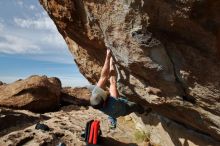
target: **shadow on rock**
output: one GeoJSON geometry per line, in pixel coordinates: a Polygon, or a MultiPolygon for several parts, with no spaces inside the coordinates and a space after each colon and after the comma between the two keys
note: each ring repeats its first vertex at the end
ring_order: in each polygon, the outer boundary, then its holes
{"type": "Polygon", "coordinates": [[[39,115],[37,115],[27,111],[18,111],[2,108],[4,109],[0,109],[0,136],[6,135],[7,134],[11,132],[19,130],[24,129],[30,126],[35,124],[40,121],[44,120],[48,120],[49,118],[50,117],[39,115]]]}
{"type": "Polygon", "coordinates": [[[103,137],[101,140],[101,146],[139,146],[137,144],[133,143],[124,143],[116,140],[110,137],[103,137]]]}
{"type": "Polygon", "coordinates": [[[60,109],[65,112],[70,112],[74,110],[75,111],[85,109],[83,110],[87,110],[90,108],[87,106],[83,106],[71,105],[67,105],[69,106],[64,106],[60,109]]]}
{"type": "Polygon", "coordinates": [[[154,143],[154,141],[161,141],[159,142],[164,144],[162,145],[166,145],[169,143],[173,143],[173,145],[178,146],[187,146],[192,145],[192,143],[196,145],[210,145],[208,144],[215,145],[219,145],[220,143],[209,136],[199,132],[195,131],[189,127],[187,127],[184,125],[180,123],[178,123],[160,115],[154,112],[151,112],[147,115],[141,116],[142,123],[146,126],[142,127],[142,128],[148,131],[152,131],[149,134],[151,138],[156,140],[154,140],[151,142],[154,143]],[[160,139],[156,139],[156,137],[160,137],[160,139]]]}
{"type": "Polygon", "coordinates": [[[178,124],[178,123],[170,121],[169,119],[164,119],[161,121],[161,125],[163,128],[169,135],[172,141],[175,145],[176,146],[190,146],[192,142],[193,143],[196,145],[201,145],[199,146],[206,145],[220,145],[220,142],[219,142],[215,140],[211,137],[210,136],[205,134],[206,133],[200,133],[194,130],[189,127],[183,126],[178,124]],[[177,130],[174,130],[175,129],[177,130]]]}

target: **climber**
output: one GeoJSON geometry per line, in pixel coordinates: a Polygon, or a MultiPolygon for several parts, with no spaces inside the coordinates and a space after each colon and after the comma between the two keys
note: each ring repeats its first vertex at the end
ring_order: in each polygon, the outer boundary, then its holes
{"type": "Polygon", "coordinates": [[[144,111],[143,107],[133,102],[131,102],[125,99],[120,97],[117,87],[116,76],[115,67],[113,63],[113,61],[110,50],[108,49],[107,48],[107,52],[104,65],[101,72],[101,76],[97,84],[97,85],[90,87],[90,89],[92,92],[92,94],[90,98],[90,103],[92,107],[101,111],[109,116],[108,119],[110,128],[115,130],[117,122],[116,118],[120,116],[124,116],[129,114],[133,112],[137,112],[141,115],[144,111]],[[106,82],[107,84],[108,78],[110,82],[109,93],[105,92],[106,86],[106,82]]]}

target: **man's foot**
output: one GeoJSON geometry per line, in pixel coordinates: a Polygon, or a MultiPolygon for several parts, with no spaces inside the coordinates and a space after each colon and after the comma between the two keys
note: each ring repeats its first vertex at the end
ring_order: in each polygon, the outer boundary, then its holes
{"type": "Polygon", "coordinates": [[[113,123],[109,124],[109,128],[113,130],[117,129],[116,128],[116,124],[111,124],[113,123]]]}
{"type": "Polygon", "coordinates": [[[106,56],[111,57],[111,51],[112,50],[108,49],[107,50],[106,56]]]}
{"type": "Polygon", "coordinates": [[[113,130],[116,129],[117,121],[117,119],[116,118],[108,117],[108,120],[109,128],[113,130]]]}

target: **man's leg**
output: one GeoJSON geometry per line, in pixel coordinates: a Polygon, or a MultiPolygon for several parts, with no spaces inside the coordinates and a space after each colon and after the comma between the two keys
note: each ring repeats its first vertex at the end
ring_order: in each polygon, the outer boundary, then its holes
{"type": "Polygon", "coordinates": [[[118,101],[121,102],[120,109],[121,109],[120,112],[121,112],[123,117],[123,115],[127,115],[133,112],[136,112],[142,114],[144,112],[144,108],[140,105],[133,102],[131,102],[127,100],[124,99],[119,98],[119,97],[119,92],[118,94],[117,84],[115,68],[113,63],[113,59],[111,57],[110,62],[110,87],[109,91],[111,96],[117,98],[118,98],[118,101]]]}
{"type": "Polygon", "coordinates": [[[112,57],[111,56],[110,63],[110,89],[109,87],[110,96],[117,98],[119,98],[119,95],[117,87],[116,75],[115,68],[114,66],[112,57]]]}
{"type": "Polygon", "coordinates": [[[103,89],[105,88],[105,85],[109,77],[110,69],[110,63],[111,53],[109,49],[107,49],[107,52],[104,65],[102,69],[100,78],[97,84],[97,86],[103,89]]]}
{"type": "MultiPolygon", "coordinates": [[[[114,97],[115,98],[119,98],[119,94],[117,88],[116,76],[115,69],[113,64],[113,60],[111,56],[110,63],[110,89],[109,87],[110,96],[114,97]]],[[[108,118],[109,124],[111,129],[115,129],[117,124],[117,119],[110,116],[108,118]]]]}

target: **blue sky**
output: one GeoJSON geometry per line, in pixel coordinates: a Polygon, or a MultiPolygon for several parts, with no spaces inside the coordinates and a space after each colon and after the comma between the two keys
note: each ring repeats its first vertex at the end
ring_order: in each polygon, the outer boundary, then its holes
{"type": "Polygon", "coordinates": [[[0,3],[0,81],[8,83],[14,82],[18,79],[22,79],[26,78],[31,75],[46,75],[50,77],[54,76],[60,78],[62,82],[63,86],[84,86],[89,84],[85,78],[79,73],[78,69],[73,60],[73,58],[67,47],[64,40],[57,30],[56,27],[45,11],[43,9],[37,0],[1,0],[0,3]]]}

